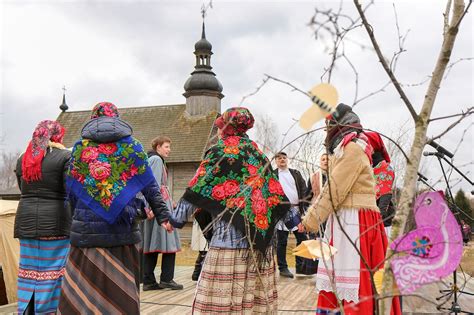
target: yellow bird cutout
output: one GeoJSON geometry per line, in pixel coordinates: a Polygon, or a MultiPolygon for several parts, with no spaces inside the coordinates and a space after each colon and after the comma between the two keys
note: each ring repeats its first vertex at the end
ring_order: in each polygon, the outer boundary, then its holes
{"type": "Polygon", "coordinates": [[[317,85],[310,90],[309,93],[313,102],[312,106],[304,112],[299,121],[299,124],[304,130],[309,131],[315,123],[329,115],[334,113],[336,109],[338,102],[338,93],[335,87],[330,84],[324,83],[317,85]]]}
{"type": "Polygon", "coordinates": [[[334,247],[320,240],[306,240],[301,243],[295,248],[293,250],[293,255],[315,260],[315,259],[320,258],[327,259],[337,253],[337,249],[334,247]]]}

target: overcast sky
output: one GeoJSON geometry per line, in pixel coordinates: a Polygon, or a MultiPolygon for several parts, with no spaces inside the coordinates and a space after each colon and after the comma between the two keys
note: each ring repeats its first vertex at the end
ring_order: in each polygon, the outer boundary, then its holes
{"type": "MultiPolygon", "coordinates": [[[[178,104],[184,103],[183,86],[194,66],[194,43],[200,38],[202,18],[200,12],[202,1],[0,1],[1,26],[1,58],[0,149],[8,151],[24,150],[36,124],[42,119],[55,119],[59,114],[63,85],[67,86],[67,102],[71,111],[89,109],[97,102],[107,100],[121,107],[178,104]]],[[[267,74],[289,81],[305,91],[319,82],[324,68],[329,64],[328,41],[314,40],[314,30],[307,25],[316,7],[322,9],[337,8],[339,1],[247,1],[217,1],[206,17],[206,34],[213,47],[212,66],[224,88],[223,109],[239,104],[243,96],[253,92],[267,74]]],[[[406,51],[399,60],[396,74],[402,83],[411,84],[423,81],[433,70],[442,40],[444,0],[380,1],[369,9],[368,16],[385,55],[390,58],[399,47],[393,7],[395,3],[402,35],[409,31],[405,46],[406,51]]],[[[304,96],[279,83],[271,82],[244,103],[257,115],[269,114],[283,133],[311,105],[304,96]]],[[[392,135],[403,125],[408,131],[413,129],[408,112],[390,85],[385,91],[357,105],[355,109],[365,126],[392,135]]],[[[473,105],[473,60],[456,64],[441,86],[432,117],[453,114],[473,105]]],[[[349,43],[345,50],[359,73],[359,95],[363,96],[380,88],[388,80],[373,51],[349,43]]],[[[449,150],[454,151],[465,129],[470,126],[453,162],[459,166],[473,161],[473,118],[466,120],[439,141],[449,150]]],[[[473,21],[471,11],[464,20],[450,61],[473,57],[473,21]]],[[[338,88],[341,102],[352,104],[355,90],[354,74],[347,64],[341,63],[334,73],[332,83],[338,88]]],[[[427,84],[405,88],[417,111],[421,108],[427,84]]],[[[350,34],[349,40],[369,45],[367,33],[361,28],[350,34]]],[[[430,126],[428,136],[437,135],[454,120],[443,120],[430,126]]],[[[428,177],[437,177],[437,163],[426,161],[425,167],[428,177]]],[[[352,1],[345,1],[344,13],[356,16],[352,1]]],[[[473,164],[461,168],[472,176],[473,164]]],[[[292,137],[304,132],[296,127],[292,137]]],[[[473,189],[465,181],[462,186],[467,190],[473,189]]]]}

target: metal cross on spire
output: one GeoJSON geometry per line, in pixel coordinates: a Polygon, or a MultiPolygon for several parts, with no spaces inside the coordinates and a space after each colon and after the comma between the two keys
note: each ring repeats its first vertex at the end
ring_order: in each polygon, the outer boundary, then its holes
{"type": "Polygon", "coordinates": [[[212,0],[210,0],[208,4],[207,5],[203,3],[202,7],[201,8],[201,13],[203,20],[204,20],[207,13],[207,10],[210,8],[212,8],[212,0]]]}
{"type": "Polygon", "coordinates": [[[63,112],[67,111],[69,107],[68,106],[66,103],[65,95],[66,89],[65,84],[62,89],[63,91],[63,95],[62,104],[60,106],[61,111],[63,112]]]}

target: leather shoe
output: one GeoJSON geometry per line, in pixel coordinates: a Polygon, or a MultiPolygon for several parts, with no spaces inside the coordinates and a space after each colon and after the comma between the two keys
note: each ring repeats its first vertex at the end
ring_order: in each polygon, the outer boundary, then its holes
{"type": "Polygon", "coordinates": [[[294,275],[286,268],[281,270],[280,271],[280,275],[281,277],[294,278],[294,275]]]}
{"type": "Polygon", "coordinates": [[[148,284],[144,284],[143,287],[143,291],[155,290],[159,290],[163,288],[159,284],[155,282],[156,283],[148,284]]]}
{"type": "Polygon", "coordinates": [[[160,282],[159,286],[164,289],[167,288],[171,289],[172,290],[181,290],[185,287],[182,285],[177,283],[173,280],[169,281],[171,282],[166,282],[160,281],[160,282]]]}

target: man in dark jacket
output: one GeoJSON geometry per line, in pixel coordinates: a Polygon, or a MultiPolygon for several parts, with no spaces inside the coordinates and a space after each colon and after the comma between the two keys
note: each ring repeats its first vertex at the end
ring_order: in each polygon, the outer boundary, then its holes
{"type": "MultiPolygon", "coordinates": [[[[305,197],[306,187],[305,181],[299,171],[288,167],[288,160],[286,152],[278,152],[275,156],[277,167],[275,172],[278,177],[286,196],[287,196],[293,207],[297,207],[301,216],[303,215],[308,205],[305,197]]],[[[277,258],[280,275],[284,277],[293,278],[293,274],[289,271],[286,259],[286,250],[289,232],[281,221],[277,226],[277,258]]],[[[306,235],[303,231],[302,227],[298,226],[292,230],[296,238],[297,244],[298,245],[303,241],[307,239],[306,235]]],[[[296,256],[296,273],[298,274],[302,273],[303,262],[303,258],[296,256]]]]}

